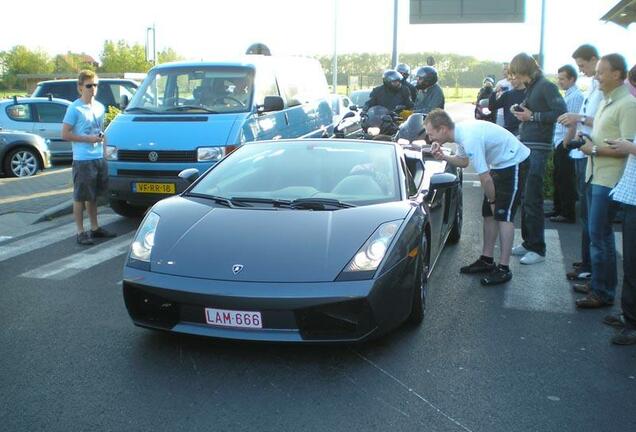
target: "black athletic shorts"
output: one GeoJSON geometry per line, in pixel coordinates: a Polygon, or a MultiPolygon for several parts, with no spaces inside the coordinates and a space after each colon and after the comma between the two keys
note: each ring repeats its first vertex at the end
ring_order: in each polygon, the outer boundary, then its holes
{"type": "MultiPolygon", "coordinates": [[[[496,221],[512,222],[514,218],[516,211],[523,196],[526,175],[529,163],[527,159],[520,164],[501,169],[494,169],[490,170],[490,174],[493,179],[495,190],[495,213],[494,217],[496,221]]],[[[485,195],[482,205],[482,216],[487,217],[493,216],[490,205],[485,195]]]]}

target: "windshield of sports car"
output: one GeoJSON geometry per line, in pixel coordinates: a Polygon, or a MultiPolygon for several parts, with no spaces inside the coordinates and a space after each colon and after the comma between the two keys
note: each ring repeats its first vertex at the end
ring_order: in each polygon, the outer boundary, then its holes
{"type": "Polygon", "coordinates": [[[188,192],[193,195],[220,197],[236,202],[258,205],[282,203],[293,201],[335,203],[355,206],[376,204],[400,199],[400,191],[397,159],[395,147],[389,144],[323,140],[299,141],[257,143],[241,147],[216,166],[188,192]]]}
{"type": "Polygon", "coordinates": [[[151,72],[133,98],[126,111],[132,112],[166,114],[193,113],[233,113],[250,111],[253,85],[253,73],[251,69],[242,67],[229,67],[211,66],[209,67],[178,67],[171,69],[162,69],[151,72]]]}

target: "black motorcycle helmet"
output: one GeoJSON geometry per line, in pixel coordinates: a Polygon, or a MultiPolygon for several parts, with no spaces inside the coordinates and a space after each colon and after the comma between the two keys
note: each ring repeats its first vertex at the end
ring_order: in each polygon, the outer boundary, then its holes
{"type": "Polygon", "coordinates": [[[261,43],[255,43],[251,45],[250,45],[246,51],[246,55],[260,55],[271,56],[271,52],[270,50],[265,44],[261,43]]]}
{"type": "Polygon", "coordinates": [[[395,70],[386,70],[383,74],[383,83],[385,87],[391,91],[396,92],[400,89],[401,85],[402,76],[395,70]]]}
{"type": "Polygon", "coordinates": [[[410,68],[407,64],[401,63],[396,66],[396,71],[402,75],[403,79],[407,79],[409,77],[410,73],[410,68]]]}
{"type": "Polygon", "coordinates": [[[435,68],[431,66],[425,66],[419,68],[416,73],[416,77],[417,83],[416,85],[417,89],[424,90],[432,86],[437,83],[438,79],[438,74],[435,68]]]}

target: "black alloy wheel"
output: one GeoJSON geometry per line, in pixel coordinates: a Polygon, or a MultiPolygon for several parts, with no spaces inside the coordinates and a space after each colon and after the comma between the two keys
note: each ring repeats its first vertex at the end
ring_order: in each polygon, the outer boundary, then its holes
{"type": "MultiPolygon", "coordinates": [[[[428,268],[428,262],[424,263],[425,260],[428,261],[427,253],[422,258],[418,267],[419,274],[416,277],[416,285],[413,290],[413,295],[411,312],[407,320],[411,324],[417,325],[421,324],[424,318],[426,305],[426,292],[428,268]]],[[[426,251],[422,250],[422,254],[426,251]]]]}
{"type": "Polygon", "coordinates": [[[456,212],[452,227],[448,237],[448,242],[452,244],[458,243],[461,238],[461,234],[463,221],[463,194],[461,184],[457,191],[457,203],[456,212]]]}

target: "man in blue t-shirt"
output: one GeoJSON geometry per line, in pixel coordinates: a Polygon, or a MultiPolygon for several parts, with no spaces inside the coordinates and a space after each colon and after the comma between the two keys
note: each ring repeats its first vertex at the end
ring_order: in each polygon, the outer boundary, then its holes
{"type": "Polygon", "coordinates": [[[425,121],[425,127],[428,135],[433,142],[431,151],[436,160],[444,160],[453,165],[465,168],[470,162],[478,174],[484,193],[482,208],[484,240],[481,256],[474,262],[461,268],[460,272],[465,274],[490,273],[480,280],[483,285],[494,285],[508,282],[512,277],[509,264],[514,236],[514,215],[521,199],[530,150],[510,132],[494,123],[482,120],[473,120],[455,124],[447,113],[439,108],[429,113],[425,121]],[[442,144],[453,142],[457,144],[457,155],[445,154],[441,149],[442,144]],[[499,266],[494,263],[494,248],[498,234],[500,238],[501,253],[499,266]]]}
{"type": "Polygon", "coordinates": [[[98,77],[93,71],[85,70],[80,72],[78,79],[78,89],[80,97],[68,107],[63,121],[62,136],[64,140],[72,142],[73,160],[72,166],[73,184],[73,212],[77,230],[77,243],[83,245],[94,245],[93,238],[106,238],[115,237],[114,233],[110,232],[99,226],[97,218],[97,196],[106,192],[108,183],[107,164],[104,158],[103,130],[105,109],[101,103],[95,100],[98,84],[98,77]],[[84,231],[83,218],[84,207],[86,207],[91,226],[91,232],[84,231]]]}

